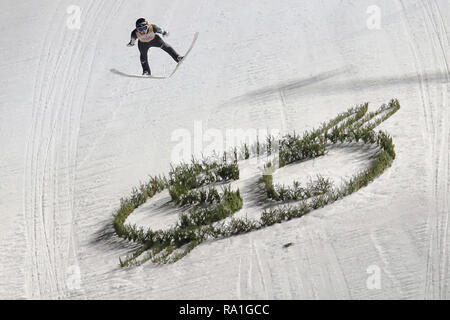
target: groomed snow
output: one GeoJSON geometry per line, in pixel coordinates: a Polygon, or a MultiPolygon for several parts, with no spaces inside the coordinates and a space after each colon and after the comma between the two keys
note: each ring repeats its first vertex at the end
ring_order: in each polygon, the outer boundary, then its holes
{"type": "MultiPolygon", "coordinates": [[[[147,299],[310,299],[449,298],[449,258],[450,166],[449,162],[450,84],[450,2],[446,0],[329,0],[325,1],[283,0],[216,1],[54,0],[33,1],[2,0],[0,26],[0,147],[0,298],[147,299]],[[111,219],[121,199],[150,174],[168,173],[177,141],[172,140],[174,132],[184,129],[192,135],[191,152],[198,152],[196,127],[200,122],[204,133],[208,130],[253,129],[302,132],[336,116],[350,107],[368,101],[372,109],[397,97],[403,108],[380,127],[393,135],[397,156],[394,165],[365,189],[305,217],[245,235],[202,244],[176,264],[156,267],[149,263],[133,269],[120,269],[119,259],[135,248],[111,235],[111,219]],[[171,32],[168,42],[181,52],[187,49],[195,31],[201,34],[188,59],[169,81],[125,78],[111,73],[110,68],[139,73],[138,49],[125,47],[135,20],[142,15],[171,32]],[[80,29],[67,28],[67,8],[73,4],[82,8],[80,29]],[[370,30],[366,23],[375,5],[381,10],[381,29],[370,30]],[[380,270],[380,289],[366,286],[373,270],[380,270]]],[[[280,171],[274,177],[285,183],[319,171],[339,179],[368,164],[363,156],[338,148],[335,154],[280,171]]],[[[145,217],[144,207],[129,218],[144,224],[167,225],[177,213],[167,210],[145,217]]],[[[175,65],[165,53],[153,48],[150,55],[153,74],[167,73],[175,65]]],[[[259,169],[249,167],[244,175],[251,184],[259,169]]]]}

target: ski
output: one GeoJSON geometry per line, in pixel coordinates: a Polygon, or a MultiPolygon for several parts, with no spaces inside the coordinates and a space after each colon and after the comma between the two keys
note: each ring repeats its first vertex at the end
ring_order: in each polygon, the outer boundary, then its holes
{"type": "Polygon", "coordinates": [[[169,77],[167,76],[162,76],[144,75],[139,75],[126,73],[113,68],[114,69],[110,69],[111,72],[118,75],[134,78],[142,78],[159,79],[166,79],[169,77]]]}
{"type": "Polygon", "coordinates": [[[183,58],[180,62],[178,62],[174,69],[169,75],[165,76],[144,75],[139,75],[126,73],[116,69],[110,69],[111,72],[118,75],[134,78],[138,78],[159,79],[167,79],[172,77],[176,72],[179,68],[181,64],[185,61],[187,57],[193,48],[197,40],[199,33],[200,32],[196,32],[190,45],[183,58]]]}

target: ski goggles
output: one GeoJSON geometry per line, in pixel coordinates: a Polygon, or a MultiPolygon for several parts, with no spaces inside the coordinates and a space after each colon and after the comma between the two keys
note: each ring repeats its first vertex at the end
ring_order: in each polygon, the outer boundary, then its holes
{"type": "Polygon", "coordinates": [[[143,25],[145,26],[141,26],[137,27],[137,31],[139,32],[143,32],[147,30],[148,29],[148,25],[143,25]]]}

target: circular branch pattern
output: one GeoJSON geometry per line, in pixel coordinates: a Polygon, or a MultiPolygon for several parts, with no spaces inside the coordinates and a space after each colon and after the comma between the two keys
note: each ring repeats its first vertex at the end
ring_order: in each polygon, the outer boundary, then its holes
{"type": "Polygon", "coordinates": [[[130,256],[119,260],[122,267],[138,265],[150,260],[154,263],[173,263],[182,258],[198,245],[208,239],[219,239],[262,229],[266,227],[302,216],[316,209],[321,208],[353,193],[366,186],[388,168],[395,158],[394,146],[391,137],[383,131],[375,132],[375,128],[399,110],[401,105],[394,99],[372,112],[368,112],[368,103],[350,109],[314,130],[306,132],[302,135],[288,134],[277,141],[270,136],[262,143],[251,146],[244,145],[242,151],[234,150],[229,153],[225,153],[222,160],[193,160],[188,164],[181,164],[171,169],[168,176],[151,177],[149,181],[134,189],[130,197],[121,200],[121,204],[113,219],[113,224],[116,235],[124,239],[142,245],[130,256]],[[301,161],[309,160],[325,155],[329,147],[343,142],[377,146],[379,150],[367,169],[357,174],[337,187],[329,180],[319,176],[304,187],[298,182],[289,187],[274,185],[272,174],[276,168],[301,161]],[[259,219],[236,218],[232,215],[243,208],[243,200],[238,189],[234,190],[228,185],[220,191],[213,185],[239,180],[239,160],[270,155],[272,160],[267,162],[260,178],[266,199],[278,204],[275,208],[263,211],[259,219]],[[127,217],[137,208],[141,206],[149,199],[167,189],[173,203],[183,208],[188,208],[179,217],[178,221],[174,226],[164,230],[156,230],[125,224],[127,217]]]}

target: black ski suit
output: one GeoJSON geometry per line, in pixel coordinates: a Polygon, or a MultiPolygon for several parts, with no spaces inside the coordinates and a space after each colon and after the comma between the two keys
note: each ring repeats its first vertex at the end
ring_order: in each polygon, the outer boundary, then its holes
{"type": "Polygon", "coordinates": [[[165,34],[165,31],[153,24],[151,24],[145,33],[139,33],[136,29],[132,31],[131,36],[130,44],[133,45],[138,38],[138,46],[140,53],[140,59],[143,70],[143,72],[147,72],[150,74],[151,72],[148,61],[148,50],[152,47],[158,47],[166,52],[177,62],[179,62],[180,56],[169,44],[165,43],[163,39],[157,34],[165,34]]]}

